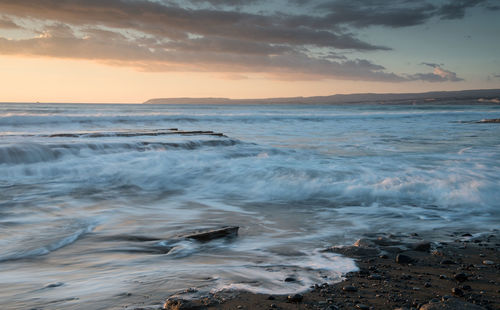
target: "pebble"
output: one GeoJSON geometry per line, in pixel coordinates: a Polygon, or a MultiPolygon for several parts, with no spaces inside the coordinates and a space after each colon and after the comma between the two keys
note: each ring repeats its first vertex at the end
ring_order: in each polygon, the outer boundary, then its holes
{"type": "Polygon", "coordinates": [[[463,285],[461,288],[466,291],[471,291],[472,289],[470,285],[463,285]]]}
{"type": "Polygon", "coordinates": [[[452,290],[451,290],[453,295],[461,297],[465,294],[464,293],[461,289],[457,288],[452,288],[452,290]]]}
{"type": "Polygon", "coordinates": [[[369,306],[362,304],[356,304],[356,308],[358,309],[365,310],[369,310],[370,308],[369,306]]]}
{"type": "Polygon", "coordinates": [[[369,276],[368,279],[373,280],[381,280],[384,278],[381,275],[377,274],[373,274],[369,276]]]}
{"type": "Polygon", "coordinates": [[[284,282],[296,282],[296,279],[292,277],[288,277],[284,279],[284,282]]]}
{"type": "Polygon", "coordinates": [[[192,305],[190,301],[184,300],[179,298],[171,297],[172,298],[168,298],[163,306],[163,309],[168,310],[174,310],[191,309],[192,305]]]}
{"type": "Polygon", "coordinates": [[[291,302],[298,303],[302,301],[303,299],[303,295],[299,294],[295,294],[293,295],[289,295],[288,297],[288,301],[291,302]]]}
{"type": "Polygon", "coordinates": [[[494,262],[490,260],[484,260],[482,263],[485,265],[494,265],[494,262]]]}
{"type": "Polygon", "coordinates": [[[462,273],[459,273],[454,276],[455,280],[457,280],[459,282],[464,282],[468,280],[468,276],[466,274],[462,273]]]}
{"type": "Polygon", "coordinates": [[[345,286],[341,289],[343,289],[343,291],[350,292],[356,292],[357,290],[358,289],[354,286],[348,285],[349,286],[345,286]]]}
{"type": "Polygon", "coordinates": [[[432,286],[430,282],[425,282],[424,284],[424,288],[425,286],[427,288],[432,286]]]}
{"type": "Polygon", "coordinates": [[[398,254],[396,257],[396,262],[400,264],[407,264],[413,262],[413,260],[410,256],[403,254],[398,254]]]}
{"type": "Polygon", "coordinates": [[[431,243],[427,241],[423,241],[412,245],[413,250],[423,252],[427,252],[429,251],[431,247],[431,243]]]}

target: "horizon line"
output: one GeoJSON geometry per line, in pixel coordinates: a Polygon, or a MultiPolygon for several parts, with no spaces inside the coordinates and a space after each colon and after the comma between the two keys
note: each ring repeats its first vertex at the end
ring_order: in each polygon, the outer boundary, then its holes
{"type": "MultiPolygon", "coordinates": [[[[141,102],[88,102],[66,101],[0,101],[0,104],[104,104],[117,105],[121,104],[128,105],[141,105],[153,100],[213,100],[236,101],[248,101],[279,100],[307,99],[318,98],[323,98],[339,96],[374,95],[422,95],[434,93],[458,93],[463,92],[486,91],[500,91],[500,88],[489,88],[483,89],[481,89],[444,90],[419,92],[371,92],[349,93],[340,93],[328,95],[299,96],[285,97],[272,97],[250,98],[210,97],[189,97],[185,96],[179,97],[161,97],[151,98],[141,102]]],[[[226,103],[223,102],[219,103],[203,103],[206,104],[231,104],[231,102],[226,103]]],[[[179,104],[193,104],[191,103],[176,103],[179,104]]],[[[174,103],[162,103],[165,104],[176,104],[174,103]]]]}

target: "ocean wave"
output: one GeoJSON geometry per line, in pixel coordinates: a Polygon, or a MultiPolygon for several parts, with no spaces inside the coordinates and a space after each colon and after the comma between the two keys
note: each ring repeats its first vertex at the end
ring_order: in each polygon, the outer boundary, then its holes
{"type": "Polygon", "coordinates": [[[46,255],[57,250],[74,243],[75,242],[84,235],[92,231],[95,227],[97,223],[72,223],[67,226],[61,227],[46,227],[39,231],[37,235],[28,236],[29,232],[23,232],[24,236],[14,236],[15,240],[3,239],[3,243],[9,243],[4,246],[0,255],[0,262],[29,258],[46,255]],[[65,231],[70,229],[70,232],[65,231]]]}
{"type": "Polygon", "coordinates": [[[97,143],[78,143],[56,144],[23,143],[4,146],[0,146],[0,164],[29,164],[33,163],[53,161],[67,155],[88,157],[89,156],[101,154],[110,154],[124,152],[130,152],[163,151],[176,149],[193,150],[204,147],[217,147],[232,146],[244,142],[234,139],[220,139],[216,140],[208,140],[177,142],[146,142],[124,143],[107,143],[103,142],[97,143]]]}
{"type": "Polygon", "coordinates": [[[347,112],[340,111],[319,113],[314,111],[281,112],[257,113],[248,112],[248,113],[199,113],[168,112],[136,114],[133,113],[125,114],[33,114],[25,113],[0,115],[0,126],[20,126],[50,124],[50,125],[59,124],[77,123],[84,124],[118,124],[157,123],[161,122],[174,123],[193,123],[209,121],[212,122],[233,122],[254,123],[270,121],[287,121],[320,122],[336,120],[354,120],[376,118],[412,118],[448,115],[478,114],[496,111],[482,111],[474,112],[463,110],[453,110],[439,111],[419,110],[414,110],[397,111],[387,110],[379,111],[375,110],[371,111],[347,112]]]}

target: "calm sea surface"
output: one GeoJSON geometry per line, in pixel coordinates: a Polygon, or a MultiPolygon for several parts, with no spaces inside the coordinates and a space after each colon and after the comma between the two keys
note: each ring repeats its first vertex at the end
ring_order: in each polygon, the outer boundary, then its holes
{"type": "Polygon", "coordinates": [[[445,232],[464,229],[476,232],[497,228],[500,221],[500,125],[473,123],[484,118],[500,118],[500,105],[471,103],[466,105],[449,102],[444,105],[391,105],[369,104],[332,105],[87,105],[65,104],[0,104],[0,304],[3,309],[108,309],[128,304],[127,298],[148,299],[153,303],[186,288],[197,288],[200,294],[225,288],[237,288],[266,293],[290,293],[304,290],[314,283],[339,280],[340,274],[356,268],[352,260],[320,251],[329,246],[349,243],[368,232],[445,232]],[[223,227],[227,225],[240,226],[239,237],[202,243],[181,237],[195,230],[223,227]],[[213,131],[224,136],[199,133],[181,134],[177,131],[213,131]],[[287,276],[294,276],[298,282],[283,282],[287,276]]]}

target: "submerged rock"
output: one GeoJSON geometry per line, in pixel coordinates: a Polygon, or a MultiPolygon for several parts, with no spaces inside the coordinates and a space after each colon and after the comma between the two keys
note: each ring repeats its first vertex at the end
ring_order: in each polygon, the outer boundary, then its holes
{"type": "Polygon", "coordinates": [[[227,226],[229,227],[224,227],[217,229],[196,232],[185,236],[184,237],[188,239],[193,239],[198,241],[205,242],[210,241],[215,239],[233,237],[237,236],[239,228],[238,226],[227,226]]]}
{"type": "Polygon", "coordinates": [[[477,122],[478,123],[500,123],[500,119],[484,119],[477,122]]]}
{"type": "Polygon", "coordinates": [[[330,251],[350,257],[374,257],[379,255],[380,253],[379,249],[375,248],[368,247],[352,246],[347,246],[339,247],[335,246],[335,247],[330,248],[330,251]]]}
{"type": "Polygon", "coordinates": [[[62,282],[55,282],[57,283],[52,283],[45,286],[45,288],[53,288],[62,286],[65,284],[62,282]]]}

